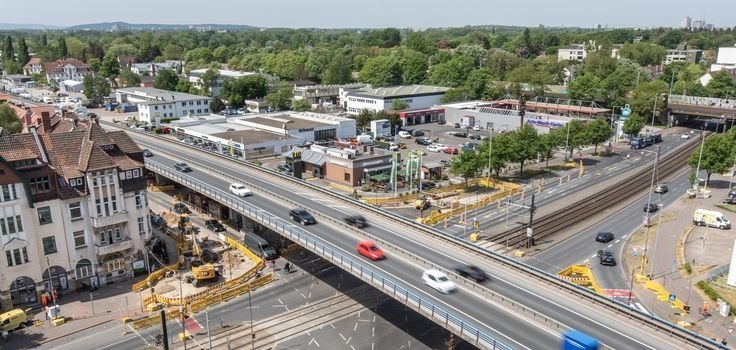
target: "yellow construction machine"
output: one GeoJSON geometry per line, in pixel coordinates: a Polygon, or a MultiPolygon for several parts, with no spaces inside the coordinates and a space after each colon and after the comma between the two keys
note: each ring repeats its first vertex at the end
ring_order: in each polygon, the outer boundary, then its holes
{"type": "Polygon", "coordinates": [[[192,224],[187,214],[180,214],[179,227],[183,236],[187,236],[191,237],[191,241],[192,249],[182,254],[190,260],[190,273],[185,278],[186,282],[193,283],[196,288],[201,283],[207,281],[213,280],[218,278],[217,270],[214,265],[219,259],[218,255],[216,252],[202,248],[199,238],[197,237],[198,231],[192,224]]]}

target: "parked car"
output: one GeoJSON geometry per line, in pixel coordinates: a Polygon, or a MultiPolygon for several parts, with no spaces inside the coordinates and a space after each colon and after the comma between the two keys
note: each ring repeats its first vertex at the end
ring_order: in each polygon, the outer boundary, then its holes
{"type": "Polygon", "coordinates": [[[488,275],[481,269],[476,266],[463,264],[456,267],[455,270],[461,277],[473,279],[476,283],[481,283],[488,280],[488,275]]]}
{"type": "Polygon", "coordinates": [[[612,232],[598,232],[595,239],[598,242],[606,243],[611,241],[615,238],[612,232]]]}
{"type": "Polygon", "coordinates": [[[346,217],[344,217],[344,221],[348,224],[354,226],[358,228],[361,228],[367,225],[366,220],[363,216],[358,214],[353,214],[355,215],[350,215],[346,217]]]}
{"type": "Polygon", "coordinates": [[[391,142],[390,141],[388,148],[389,150],[394,151],[398,150],[399,149],[399,145],[397,143],[391,142]]]}
{"type": "Polygon", "coordinates": [[[212,219],[210,220],[205,220],[205,228],[210,230],[214,232],[221,232],[226,231],[226,229],[218,220],[212,219]]]}
{"type": "Polygon", "coordinates": [[[434,182],[428,181],[420,181],[418,182],[417,183],[417,189],[422,190],[426,190],[436,188],[436,184],[434,182]]]}
{"type": "Polygon", "coordinates": [[[293,172],[293,169],[291,165],[287,163],[282,163],[277,166],[277,170],[282,172],[286,172],[290,173],[293,172]]]}
{"type": "Polygon", "coordinates": [[[607,250],[599,250],[598,253],[599,263],[602,265],[608,265],[615,266],[616,262],[613,251],[609,250],[605,249],[607,250]]]}
{"type": "Polygon", "coordinates": [[[659,184],[655,186],[654,193],[664,193],[668,192],[668,185],[666,184],[659,184]]]}
{"type": "Polygon", "coordinates": [[[460,123],[454,123],[453,126],[455,128],[461,128],[461,127],[460,123]]]}
{"type": "Polygon", "coordinates": [[[184,172],[191,172],[192,170],[187,164],[182,162],[183,163],[177,163],[175,164],[175,168],[177,171],[184,172]]]}
{"type": "Polygon", "coordinates": [[[691,136],[687,133],[683,133],[681,136],[682,139],[689,139],[690,137],[691,136]]]}
{"type": "Polygon", "coordinates": [[[439,161],[440,162],[438,163],[444,167],[449,167],[451,165],[451,161],[446,159],[443,159],[439,161]]]}
{"type": "Polygon", "coordinates": [[[142,152],[143,156],[146,157],[152,157],[154,154],[148,149],[143,149],[142,152]]]}
{"type": "Polygon", "coordinates": [[[456,287],[454,283],[450,280],[446,274],[438,270],[434,269],[430,269],[423,272],[422,279],[423,283],[427,285],[441,293],[448,294],[456,291],[456,287]]]}
{"type": "Polygon", "coordinates": [[[314,217],[308,212],[302,208],[295,208],[290,211],[289,215],[292,220],[300,223],[304,225],[316,224],[317,223],[314,217]]]}
{"type": "Polygon", "coordinates": [[[446,147],[445,145],[437,143],[434,143],[427,146],[426,150],[430,152],[442,152],[446,147]]]}
{"type": "Polygon", "coordinates": [[[474,125],[472,129],[475,131],[477,131],[481,130],[481,127],[478,125],[474,125]]]}
{"type": "Polygon", "coordinates": [[[472,134],[467,136],[469,137],[468,138],[477,140],[481,140],[481,135],[476,134],[472,134]]]}
{"type": "Polygon", "coordinates": [[[468,134],[464,132],[452,132],[451,134],[452,136],[464,138],[468,136],[468,134]]]}
{"type": "Polygon", "coordinates": [[[238,196],[244,197],[253,195],[252,191],[245,186],[245,185],[238,183],[231,183],[229,187],[229,191],[234,194],[238,196]]]}
{"type": "Polygon", "coordinates": [[[449,148],[444,148],[442,151],[447,154],[458,154],[459,152],[460,151],[456,148],[451,148],[447,147],[449,148]]]}
{"type": "Polygon", "coordinates": [[[428,138],[424,137],[420,137],[415,139],[416,144],[423,145],[431,145],[432,143],[432,141],[428,138]]]}
{"type": "Polygon", "coordinates": [[[644,212],[648,212],[652,213],[657,211],[659,209],[659,205],[654,203],[649,203],[644,205],[644,212]]]}
{"type": "Polygon", "coordinates": [[[374,242],[368,241],[362,241],[357,244],[357,249],[358,253],[370,259],[375,261],[377,260],[381,260],[385,258],[383,251],[379,248],[377,246],[374,242]]]}
{"type": "Polygon", "coordinates": [[[398,135],[400,138],[404,138],[407,139],[412,137],[412,136],[409,132],[402,130],[403,131],[399,131],[398,135]]]}

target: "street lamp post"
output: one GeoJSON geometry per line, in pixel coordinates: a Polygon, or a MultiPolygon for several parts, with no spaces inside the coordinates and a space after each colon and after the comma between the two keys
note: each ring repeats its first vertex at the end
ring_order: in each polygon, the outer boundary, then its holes
{"type": "Polygon", "coordinates": [[[493,123],[490,123],[489,132],[489,145],[488,170],[488,181],[489,187],[491,183],[492,169],[492,149],[493,129],[493,123]]]}
{"type": "Polygon", "coordinates": [[[570,131],[570,124],[572,120],[571,120],[566,123],[566,133],[565,150],[565,154],[564,158],[565,162],[568,162],[569,137],[570,131]]]}
{"type": "Polygon", "coordinates": [[[701,145],[699,153],[698,162],[697,164],[695,176],[696,180],[696,184],[695,189],[699,191],[700,184],[699,173],[700,169],[700,165],[702,157],[703,150],[704,144],[704,131],[705,130],[701,131],[701,145]]]}
{"type": "Polygon", "coordinates": [[[649,234],[650,209],[651,201],[653,190],[655,178],[657,171],[657,165],[661,148],[661,146],[659,146],[656,152],[652,151],[642,150],[642,153],[647,152],[655,153],[656,155],[653,167],[648,198],[647,203],[647,209],[645,219],[646,228],[645,239],[645,243],[640,270],[640,274],[643,274],[644,270],[644,266],[647,259],[648,259],[647,254],[649,234]]]}
{"type": "Polygon", "coordinates": [[[654,123],[657,111],[657,105],[658,95],[660,94],[655,94],[654,109],[653,108],[652,120],[651,127],[654,127],[654,123]]]}

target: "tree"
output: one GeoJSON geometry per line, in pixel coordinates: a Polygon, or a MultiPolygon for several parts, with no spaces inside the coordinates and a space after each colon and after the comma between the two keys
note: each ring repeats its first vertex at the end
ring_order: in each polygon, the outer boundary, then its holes
{"type": "Polygon", "coordinates": [[[482,69],[473,70],[468,76],[465,83],[465,87],[473,93],[471,99],[477,99],[489,97],[487,92],[489,84],[492,79],[491,71],[487,68],[480,68],[482,69]]]}
{"type": "Polygon", "coordinates": [[[17,62],[22,66],[23,66],[30,60],[30,56],[28,47],[24,38],[21,37],[19,43],[19,51],[17,55],[17,62]]]}
{"type": "Polygon", "coordinates": [[[139,76],[128,69],[124,69],[121,73],[118,78],[121,83],[122,87],[135,87],[140,86],[141,80],[139,76]]]}
{"type": "Polygon", "coordinates": [[[4,62],[15,61],[16,61],[15,51],[13,46],[12,39],[10,36],[6,36],[4,43],[3,49],[3,53],[2,57],[4,62]]]}
{"type": "Polygon", "coordinates": [[[216,83],[220,75],[218,70],[212,68],[208,68],[201,77],[202,87],[202,92],[208,96],[212,96],[212,88],[216,83]]]}
{"type": "Polygon", "coordinates": [[[210,111],[213,113],[218,113],[226,108],[226,106],[222,99],[218,97],[214,97],[211,103],[210,104],[210,111]]]}
{"type": "Polygon", "coordinates": [[[545,167],[549,167],[549,160],[553,157],[556,150],[559,149],[560,144],[564,141],[564,136],[561,131],[564,131],[564,129],[554,129],[547,133],[539,135],[539,151],[545,159],[545,167]]]}
{"type": "Polygon", "coordinates": [[[401,69],[403,73],[403,79],[405,84],[421,84],[426,78],[428,67],[428,57],[420,52],[407,49],[403,51],[401,62],[401,69]]]}
{"type": "Polygon", "coordinates": [[[593,74],[586,74],[577,77],[568,84],[568,96],[573,99],[592,100],[596,98],[599,94],[600,77],[599,78],[593,74]]]}
{"type": "Polygon", "coordinates": [[[437,49],[435,45],[429,40],[423,32],[410,32],[404,41],[404,46],[411,50],[422,53],[427,56],[432,55],[436,53],[437,49]]]}
{"type": "Polygon", "coordinates": [[[655,80],[654,81],[641,84],[634,89],[631,104],[632,110],[645,117],[645,121],[650,116],[654,119],[659,112],[663,110],[667,107],[662,102],[660,96],[666,95],[668,92],[668,86],[663,80],[655,80]],[[654,110],[655,106],[655,99],[656,101],[656,111],[654,110]]]}
{"type": "Polygon", "coordinates": [[[250,75],[232,79],[228,79],[224,81],[220,94],[221,98],[226,101],[230,106],[237,107],[242,107],[244,104],[244,100],[250,99],[263,98],[268,92],[268,81],[261,75],[250,75]]]}
{"type": "Polygon", "coordinates": [[[637,113],[632,113],[632,115],[624,121],[622,129],[623,133],[631,136],[635,136],[639,134],[639,133],[644,127],[644,118],[637,113]]]}
{"type": "Polygon", "coordinates": [[[490,153],[490,167],[489,172],[494,173],[498,177],[501,171],[506,165],[509,158],[510,146],[512,142],[511,137],[511,133],[503,132],[505,133],[492,133],[488,141],[481,145],[477,157],[479,162],[481,162],[482,167],[488,167],[489,151],[490,153]]]}
{"type": "Polygon", "coordinates": [[[468,181],[476,176],[484,166],[484,165],[473,151],[462,151],[450,165],[450,172],[463,177],[466,189],[468,181]]]}
{"type": "Polygon", "coordinates": [[[268,103],[271,108],[276,111],[285,110],[289,109],[291,105],[293,97],[293,86],[287,83],[282,83],[273,91],[265,96],[264,100],[268,103]]]}
{"type": "Polygon", "coordinates": [[[524,124],[521,128],[512,132],[510,148],[508,153],[509,157],[508,160],[511,162],[520,164],[520,176],[523,176],[524,166],[524,161],[535,159],[540,148],[539,143],[539,137],[534,127],[528,124],[524,124]]]}
{"type": "Polygon", "coordinates": [[[87,59],[87,65],[89,69],[93,72],[99,72],[102,64],[99,58],[95,57],[94,57],[87,59]]]}
{"type": "Polygon", "coordinates": [[[194,89],[196,90],[188,80],[184,79],[179,79],[177,84],[175,88],[175,91],[185,93],[192,93],[193,88],[194,89]]]}
{"type": "Polygon", "coordinates": [[[445,63],[433,65],[430,69],[429,78],[430,83],[435,85],[451,87],[458,87],[464,85],[467,79],[468,75],[475,67],[473,59],[465,56],[458,56],[445,63]]]}
{"type": "Polygon", "coordinates": [[[455,88],[449,88],[441,98],[441,102],[446,103],[458,101],[466,101],[474,98],[474,92],[467,87],[459,87],[455,88]]]}
{"type": "Polygon", "coordinates": [[[586,125],[585,132],[588,140],[595,145],[594,154],[597,154],[597,148],[599,144],[608,140],[609,140],[612,135],[612,130],[609,124],[605,120],[601,119],[596,119],[586,125]]]}
{"type": "Polygon", "coordinates": [[[731,168],[734,157],[733,154],[732,139],[723,135],[712,135],[703,141],[701,157],[700,147],[696,148],[691,155],[689,160],[690,168],[697,169],[699,164],[699,170],[705,170],[707,174],[705,185],[707,185],[713,173],[725,173],[731,168]]]}
{"type": "Polygon", "coordinates": [[[645,42],[638,42],[625,44],[619,51],[620,56],[631,60],[642,66],[658,65],[661,64],[667,53],[665,48],[658,45],[645,42]]]}
{"type": "Polygon", "coordinates": [[[351,66],[349,57],[348,57],[340,53],[334,55],[324,71],[322,82],[324,84],[345,84],[351,81],[351,66]]]}
{"type": "Polygon", "coordinates": [[[0,128],[6,132],[13,134],[18,133],[22,130],[22,126],[21,120],[12,109],[6,104],[0,104],[0,128]]]}
{"type": "Polygon", "coordinates": [[[364,129],[369,125],[371,120],[373,120],[374,116],[374,112],[373,114],[370,110],[364,109],[360,111],[360,112],[356,117],[355,115],[356,126],[359,130],[364,129]]]}
{"type": "Polygon", "coordinates": [[[173,70],[167,69],[162,69],[157,72],[154,82],[154,88],[161,89],[171,91],[176,91],[177,86],[179,81],[179,77],[177,75],[173,70]]]}
{"type": "Polygon", "coordinates": [[[298,112],[307,111],[311,110],[311,106],[308,100],[304,99],[300,99],[298,100],[294,100],[292,104],[292,110],[298,112]]]}
{"type": "Polygon", "coordinates": [[[86,74],[83,79],[84,93],[87,98],[88,99],[96,104],[102,104],[105,97],[109,96],[111,90],[110,85],[107,79],[101,76],[97,76],[90,74],[86,74]]]}
{"type": "Polygon", "coordinates": [[[736,84],[733,79],[731,75],[725,70],[720,70],[712,74],[712,79],[708,82],[707,87],[709,91],[709,96],[723,98],[733,97],[736,90],[736,84]]]}
{"type": "Polygon", "coordinates": [[[104,77],[111,78],[116,76],[120,74],[120,67],[118,62],[116,56],[109,55],[105,55],[101,63],[99,73],[101,75],[104,77]]]}
{"type": "Polygon", "coordinates": [[[8,74],[21,74],[22,72],[22,67],[20,63],[14,60],[7,60],[3,62],[3,70],[8,74]]]}
{"type": "Polygon", "coordinates": [[[57,40],[57,48],[56,46],[58,58],[59,57],[63,59],[63,58],[67,58],[69,54],[64,36],[60,36],[57,40]]]}
{"type": "Polygon", "coordinates": [[[360,81],[378,87],[400,85],[402,82],[402,73],[400,63],[392,57],[386,56],[378,56],[373,58],[369,58],[365,63],[360,71],[359,78],[360,81]]]}
{"type": "Polygon", "coordinates": [[[400,110],[404,110],[409,108],[409,104],[405,101],[400,99],[394,99],[392,102],[391,109],[396,111],[400,110]]]}

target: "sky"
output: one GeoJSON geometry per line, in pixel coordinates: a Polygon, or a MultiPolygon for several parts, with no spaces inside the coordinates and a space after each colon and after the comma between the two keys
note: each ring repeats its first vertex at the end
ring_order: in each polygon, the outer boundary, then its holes
{"type": "Polygon", "coordinates": [[[476,0],[372,0],[365,1],[345,0],[222,0],[195,1],[131,0],[108,4],[97,0],[77,0],[61,3],[57,0],[33,0],[33,8],[48,9],[44,11],[30,10],[26,1],[4,0],[0,12],[0,23],[25,24],[43,24],[66,27],[74,25],[118,21],[139,24],[239,24],[260,27],[301,28],[417,28],[460,27],[468,25],[496,25],[570,27],[645,27],[679,27],[683,17],[690,17],[694,20],[704,19],[717,27],[735,27],[736,19],[732,16],[736,9],[736,0],[704,0],[700,1],[678,0],[515,0],[508,1],[476,0]]]}

